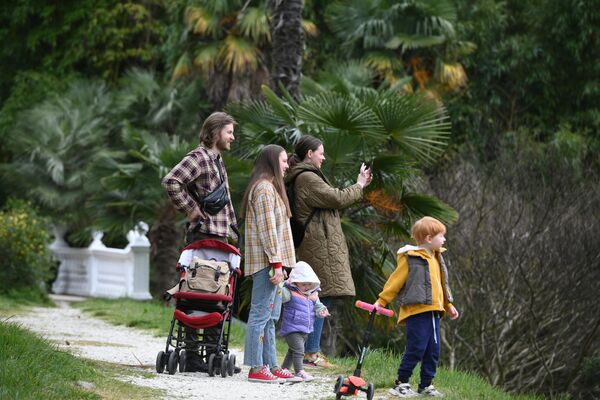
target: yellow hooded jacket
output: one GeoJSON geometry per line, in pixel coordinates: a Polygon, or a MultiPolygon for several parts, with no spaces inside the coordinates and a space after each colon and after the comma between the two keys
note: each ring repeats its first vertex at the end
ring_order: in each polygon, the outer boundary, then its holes
{"type": "Polygon", "coordinates": [[[452,296],[448,284],[447,271],[441,253],[446,250],[442,248],[438,253],[430,254],[425,249],[415,246],[405,246],[398,250],[396,270],[389,277],[379,297],[378,301],[381,306],[386,306],[399,295],[401,306],[397,323],[402,324],[410,316],[429,311],[439,311],[443,313],[451,307],[452,296]]]}

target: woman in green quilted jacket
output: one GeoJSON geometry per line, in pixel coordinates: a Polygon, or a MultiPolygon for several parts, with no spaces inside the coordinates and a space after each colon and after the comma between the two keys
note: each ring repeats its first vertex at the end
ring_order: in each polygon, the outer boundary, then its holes
{"type": "MultiPolygon", "coordinates": [[[[311,265],[321,282],[320,299],[328,307],[336,297],[355,295],[355,288],[351,274],[348,247],[343,233],[340,218],[340,211],[361,200],[364,188],[371,182],[371,170],[362,163],[356,184],[340,189],[333,187],[321,171],[321,165],[326,158],[323,143],[319,139],[306,134],[297,143],[294,150],[288,161],[290,166],[285,178],[286,184],[293,184],[294,196],[292,208],[296,219],[306,226],[304,238],[296,250],[297,260],[306,262],[311,265]]],[[[307,339],[305,347],[305,364],[315,366],[328,367],[332,366],[320,352],[320,341],[323,328],[323,319],[315,322],[314,330],[307,339]]],[[[333,334],[329,342],[335,343],[335,338],[333,334]]],[[[335,344],[331,348],[335,349],[335,344]]]]}

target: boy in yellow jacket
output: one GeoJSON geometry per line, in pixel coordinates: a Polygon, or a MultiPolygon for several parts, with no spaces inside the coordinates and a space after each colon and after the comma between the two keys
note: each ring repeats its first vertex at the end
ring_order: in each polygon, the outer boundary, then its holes
{"type": "Polygon", "coordinates": [[[442,246],[445,242],[446,227],[437,219],[430,217],[423,217],[412,226],[411,234],[418,246],[407,245],[398,250],[397,267],[388,279],[375,305],[384,307],[398,296],[401,305],[398,324],[406,324],[407,345],[399,368],[395,387],[388,391],[392,395],[404,398],[422,395],[434,397],[444,397],[431,383],[435,375],[440,352],[440,319],[446,311],[452,320],[458,318],[459,313],[451,303],[452,297],[448,282],[448,273],[442,254],[445,250],[442,246]],[[412,390],[409,383],[413,370],[419,361],[421,363],[420,382],[417,394],[412,390]]]}

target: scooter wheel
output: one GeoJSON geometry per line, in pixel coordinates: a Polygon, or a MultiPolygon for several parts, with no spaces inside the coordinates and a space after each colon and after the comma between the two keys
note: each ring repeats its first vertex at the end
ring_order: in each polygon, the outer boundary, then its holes
{"type": "Polygon", "coordinates": [[[341,375],[339,375],[336,381],[334,388],[334,393],[337,395],[343,384],[344,380],[343,376],[341,375]]]}
{"type": "Polygon", "coordinates": [[[374,387],[373,383],[369,383],[369,384],[366,391],[367,400],[372,400],[374,395],[374,387]]]}

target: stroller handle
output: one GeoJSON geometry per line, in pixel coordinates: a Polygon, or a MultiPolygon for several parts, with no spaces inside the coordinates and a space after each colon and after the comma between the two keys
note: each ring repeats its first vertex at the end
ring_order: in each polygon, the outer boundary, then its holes
{"type": "Polygon", "coordinates": [[[394,312],[393,310],[388,309],[381,307],[376,307],[372,304],[367,303],[359,300],[358,299],[355,303],[356,307],[367,311],[372,312],[375,307],[375,309],[377,314],[383,315],[389,317],[393,317],[395,313],[394,312]]]}

